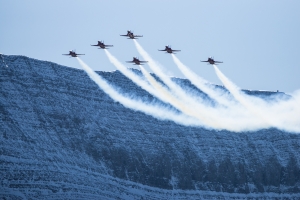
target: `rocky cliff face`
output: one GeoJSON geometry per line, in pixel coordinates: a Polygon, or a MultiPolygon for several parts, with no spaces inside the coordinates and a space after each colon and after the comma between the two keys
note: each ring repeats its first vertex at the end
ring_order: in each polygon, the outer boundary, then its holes
{"type": "MultiPolygon", "coordinates": [[[[203,129],[198,127],[186,127],[170,121],[161,121],[140,112],[132,111],[115,102],[93,83],[84,71],[21,56],[10,56],[0,55],[0,171],[0,197],[12,199],[151,199],[248,198],[300,198],[300,135],[288,133],[275,129],[236,133],[203,129]]],[[[111,84],[120,87],[122,91],[140,96],[147,102],[154,98],[117,71],[112,72],[97,72],[111,84]]],[[[190,84],[185,80],[177,79],[184,84],[190,84]]]]}

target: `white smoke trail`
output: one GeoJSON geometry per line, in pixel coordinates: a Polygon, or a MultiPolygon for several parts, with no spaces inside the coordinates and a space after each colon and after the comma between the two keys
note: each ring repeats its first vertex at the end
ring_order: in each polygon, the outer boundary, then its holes
{"type": "MultiPolygon", "coordinates": [[[[182,112],[190,116],[195,117],[199,119],[199,114],[185,106],[184,104],[179,101],[163,86],[159,83],[141,66],[140,67],[142,72],[147,79],[156,90],[152,90],[154,89],[147,83],[139,77],[129,70],[121,63],[106,50],[105,49],[106,54],[111,62],[126,76],[129,78],[138,85],[140,86],[147,91],[163,101],[170,104],[182,112]]],[[[202,121],[204,120],[200,118],[201,122],[202,121]]],[[[208,125],[209,127],[209,124],[205,124],[208,125]]]]}
{"type": "MultiPolygon", "coordinates": [[[[184,104],[174,97],[167,88],[166,88],[160,83],[153,78],[150,73],[149,73],[145,70],[143,66],[140,65],[140,68],[143,74],[148,80],[151,84],[164,98],[165,99],[167,99],[170,104],[185,114],[186,114],[192,117],[198,118],[198,117],[197,113],[189,108],[184,104]]],[[[202,119],[199,120],[202,121],[202,119]]]]}
{"type": "Polygon", "coordinates": [[[150,73],[147,72],[143,66],[139,65],[140,68],[142,73],[153,87],[154,88],[159,92],[161,96],[165,96],[162,98],[166,99],[166,102],[169,103],[170,99],[172,99],[171,95],[167,88],[161,84],[152,77],[150,73]]]}
{"type": "Polygon", "coordinates": [[[180,87],[173,82],[169,77],[164,74],[160,67],[145,51],[138,43],[138,42],[134,40],[137,49],[144,59],[149,61],[148,63],[150,67],[161,79],[171,90],[173,96],[175,96],[179,101],[185,105],[189,105],[187,106],[196,113],[196,118],[200,120],[204,124],[212,128],[217,129],[224,129],[237,132],[241,131],[256,130],[267,126],[258,120],[254,118],[247,110],[241,107],[237,107],[239,110],[239,112],[231,112],[231,110],[224,108],[219,108],[207,106],[204,101],[195,101],[194,97],[187,93],[180,87]]]}
{"type": "Polygon", "coordinates": [[[296,91],[297,92],[293,93],[291,98],[287,100],[288,99],[283,99],[279,97],[275,101],[261,100],[264,102],[258,101],[254,98],[256,97],[251,97],[251,100],[255,99],[254,100],[255,105],[264,111],[263,113],[267,117],[275,124],[277,128],[287,131],[293,132],[300,133],[300,105],[299,107],[300,102],[299,93],[296,91]]]}
{"type": "MultiPolygon", "coordinates": [[[[224,105],[228,108],[226,112],[227,117],[231,116],[235,118],[237,121],[235,122],[243,120],[240,117],[244,115],[244,120],[248,120],[250,116],[245,116],[244,113],[246,112],[244,108],[239,106],[238,102],[234,101],[234,99],[223,91],[217,88],[210,86],[208,82],[204,79],[196,74],[192,71],[186,66],[173,54],[172,55],[173,60],[178,67],[179,69],[194,85],[220,104],[224,105]],[[236,118],[238,117],[240,118],[237,120],[236,118]]],[[[265,127],[267,126],[260,123],[259,122],[259,126],[263,126],[265,127]]],[[[225,111],[220,110],[220,113],[225,111]]],[[[225,120],[223,119],[219,119],[223,121],[225,120]]]]}
{"type": "Polygon", "coordinates": [[[247,95],[244,93],[233,83],[214,65],[215,70],[217,75],[222,82],[225,86],[239,102],[258,118],[262,120],[270,127],[275,127],[286,131],[295,132],[300,132],[300,113],[299,107],[295,106],[300,104],[299,100],[298,95],[290,100],[282,100],[278,102],[272,102],[261,99],[257,97],[247,95]]]}
{"type": "Polygon", "coordinates": [[[167,109],[161,106],[155,105],[150,105],[143,102],[139,100],[135,100],[125,97],[117,92],[114,88],[107,83],[102,77],[95,72],[79,58],[77,57],[76,57],[78,61],[83,68],[92,80],[108,95],[114,100],[120,103],[124,106],[133,110],[140,111],[148,115],[150,115],[159,119],[164,120],[170,120],[175,122],[176,123],[189,126],[201,126],[202,124],[198,122],[198,120],[192,118],[182,114],[178,114],[167,109]]]}
{"type": "Polygon", "coordinates": [[[156,63],[146,51],[140,46],[136,40],[133,40],[137,49],[144,59],[148,61],[148,64],[155,74],[170,88],[172,95],[179,99],[183,103],[190,106],[194,110],[197,112],[197,118],[202,120],[200,121],[211,127],[217,128],[218,129],[222,129],[223,127],[219,125],[217,120],[213,119],[213,115],[209,112],[204,113],[204,112],[209,110],[209,108],[204,108],[204,106],[198,102],[197,102],[192,98],[197,98],[196,96],[192,97],[188,94],[179,86],[172,81],[161,69],[161,68],[158,63],[156,63]]]}
{"type": "Polygon", "coordinates": [[[213,99],[220,104],[227,106],[232,106],[232,102],[233,103],[229,96],[223,91],[221,91],[221,90],[211,86],[210,85],[207,81],[192,71],[186,66],[173,54],[171,54],[173,59],[173,60],[178,67],[181,72],[185,75],[185,77],[189,79],[193,85],[194,85],[199,89],[205,93],[211,98],[213,99]]]}
{"type": "Polygon", "coordinates": [[[137,49],[144,59],[149,61],[148,64],[154,73],[168,86],[173,94],[173,95],[189,104],[192,102],[195,103],[194,99],[191,98],[189,94],[188,94],[179,86],[171,80],[171,78],[166,75],[162,70],[160,65],[152,59],[150,55],[142,48],[136,40],[133,40],[137,49]]]}
{"type": "Polygon", "coordinates": [[[151,85],[150,85],[144,80],[140,77],[134,73],[121,63],[111,54],[110,54],[108,50],[104,49],[107,56],[112,64],[114,64],[119,71],[124,75],[130,79],[137,85],[151,94],[162,100],[158,94],[157,91],[155,91],[151,85]]]}
{"type": "Polygon", "coordinates": [[[249,100],[243,92],[220,71],[216,65],[213,65],[216,73],[217,75],[224,85],[239,102],[244,106],[249,109],[252,113],[266,122],[270,125],[272,124],[265,116],[264,118],[264,114],[261,113],[262,111],[256,108],[255,107],[249,100]]]}

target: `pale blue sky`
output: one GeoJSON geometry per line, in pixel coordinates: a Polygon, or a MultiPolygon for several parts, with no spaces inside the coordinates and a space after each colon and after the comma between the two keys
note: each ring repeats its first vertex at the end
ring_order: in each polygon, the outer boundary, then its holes
{"type": "Polygon", "coordinates": [[[171,56],[156,50],[163,49],[165,45],[170,45],[175,49],[182,50],[176,55],[180,60],[199,75],[213,83],[221,84],[211,66],[199,61],[206,60],[208,56],[212,56],[216,59],[225,62],[219,66],[221,71],[240,87],[244,89],[267,90],[279,90],[285,92],[292,92],[300,87],[300,61],[300,9],[300,0],[253,0],[249,1],[235,0],[209,0],[205,1],[197,0],[139,0],[85,0],[54,0],[50,1],[42,0],[0,0],[0,53],[11,55],[23,55],[41,60],[45,60],[72,67],[81,68],[75,59],[60,55],[76,48],[76,53],[86,53],[82,57],[83,61],[96,70],[111,71],[116,69],[109,61],[103,51],[89,45],[96,44],[98,40],[104,40],[106,44],[114,44],[109,51],[128,67],[137,67],[124,62],[130,60],[135,56],[140,56],[135,48],[133,41],[119,36],[129,30],[133,30],[135,34],[145,35],[138,41],[149,54],[174,76],[179,77],[184,77],[173,62],[171,56]]]}

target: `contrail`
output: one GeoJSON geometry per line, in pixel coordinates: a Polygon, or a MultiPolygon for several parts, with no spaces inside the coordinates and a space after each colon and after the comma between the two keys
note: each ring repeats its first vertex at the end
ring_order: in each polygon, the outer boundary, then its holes
{"type": "Polygon", "coordinates": [[[269,119],[276,124],[276,127],[286,131],[295,132],[300,132],[300,97],[299,93],[300,91],[297,91],[293,93],[291,98],[289,99],[282,98],[282,96],[278,96],[275,101],[266,99],[267,100],[263,100],[263,103],[259,102],[260,104],[255,103],[256,106],[260,107],[260,109],[264,109],[264,112],[269,119]]]}
{"type": "Polygon", "coordinates": [[[245,96],[237,86],[233,83],[220,71],[216,65],[213,65],[216,73],[217,75],[224,85],[239,102],[247,108],[250,109],[251,112],[266,122],[271,125],[272,123],[266,118],[264,116],[261,112],[262,111],[257,110],[245,96]]]}
{"type": "MultiPolygon", "coordinates": [[[[112,64],[114,64],[119,71],[124,75],[130,79],[137,85],[151,94],[156,97],[159,98],[157,91],[154,90],[152,86],[148,84],[145,80],[141,79],[141,77],[140,77],[131,71],[125,66],[116,59],[108,50],[104,49],[107,56],[112,64]]],[[[163,99],[160,98],[162,101],[163,99]]]]}
{"type": "MultiPolygon", "coordinates": [[[[165,99],[167,99],[170,104],[185,114],[186,114],[192,117],[198,118],[198,115],[192,110],[191,110],[187,107],[181,102],[172,95],[167,88],[166,88],[160,83],[153,78],[150,73],[147,72],[144,68],[144,67],[140,65],[140,68],[143,74],[148,80],[151,84],[164,98],[165,99]]],[[[200,121],[203,121],[201,118],[200,121]]],[[[208,124],[207,124],[208,126],[210,125],[208,124]]]]}
{"type": "Polygon", "coordinates": [[[207,110],[210,108],[206,108],[194,100],[193,98],[197,98],[195,95],[192,99],[192,97],[184,91],[181,87],[176,84],[167,76],[165,74],[161,69],[159,66],[138,43],[136,40],[133,40],[137,49],[144,59],[148,61],[148,64],[155,74],[159,76],[159,77],[170,89],[172,93],[172,95],[179,99],[185,104],[188,105],[194,109],[197,113],[198,119],[201,119],[204,124],[210,124],[211,127],[216,127],[214,128],[222,129],[222,127],[217,123],[220,123],[216,120],[212,118],[214,118],[211,113],[207,112],[204,114],[205,110],[207,110]]]}
{"type": "MultiPolygon", "coordinates": [[[[168,89],[163,86],[162,84],[157,81],[141,66],[140,65],[141,70],[144,75],[157,91],[158,91],[168,100],[170,104],[185,114],[200,120],[202,123],[203,119],[198,117],[199,116],[197,112],[189,107],[188,107],[177,99],[170,93],[168,89]]],[[[226,129],[231,131],[235,131],[248,130],[249,123],[252,124],[249,120],[243,120],[245,119],[244,115],[242,118],[240,115],[234,114],[224,114],[224,115],[223,119],[219,119],[220,122],[221,120],[221,128],[215,125],[215,122],[214,124],[210,124],[205,121],[204,120],[204,125],[205,125],[210,128],[219,129],[226,129]]],[[[262,127],[260,123],[255,123],[253,127],[257,129],[262,127]]],[[[242,113],[245,114],[245,112],[242,113]]]]}
{"type": "Polygon", "coordinates": [[[244,126],[247,127],[247,121],[249,121],[248,127],[250,125],[252,120],[253,121],[255,125],[256,123],[255,127],[260,126],[266,127],[267,126],[262,123],[258,122],[259,121],[252,118],[251,113],[247,113],[247,110],[239,105],[240,104],[231,97],[233,96],[230,96],[223,91],[219,90],[218,88],[214,88],[210,86],[209,87],[208,81],[207,81],[196,74],[192,71],[186,66],[182,63],[180,61],[173,53],[172,57],[174,61],[183,74],[197,87],[204,92],[210,97],[220,104],[226,106],[225,108],[221,108],[221,107],[215,109],[219,109],[218,110],[215,115],[220,115],[217,119],[224,121],[224,116],[226,119],[226,124],[230,126],[239,126],[236,124],[240,123],[244,123],[244,126]],[[235,120],[230,122],[230,116],[232,117],[231,118],[235,120]],[[220,117],[223,116],[222,118],[220,117]]]}
{"type": "Polygon", "coordinates": [[[161,68],[158,63],[156,63],[146,51],[140,46],[136,40],[133,40],[137,49],[144,59],[149,61],[148,64],[154,73],[169,87],[174,96],[181,99],[181,100],[190,105],[192,105],[198,103],[192,98],[197,98],[199,97],[195,96],[192,97],[188,94],[179,86],[171,80],[171,78],[166,75],[165,74],[161,69],[161,68]]]}
{"type": "Polygon", "coordinates": [[[218,89],[209,85],[208,81],[207,81],[192,71],[186,66],[173,54],[171,54],[173,59],[173,60],[178,67],[181,72],[185,75],[185,77],[191,81],[193,85],[194,85],[199,89],[205,93],[211,98],[215,100],[217,102],[222,105],[228,106],[232,105],[232,99],[230,102],[229,98],[225,92],[218,89]]]}
{"type": "Polygon", "coordinates": [[[156,105],[150,105],[143,102],[139,100],[134,100],[126,97],[120,94],[111,86],[99,75],[95,72],[79,58],[77,57],[76,57],[78,61],[83,68],[92,80],[108,95],[114,100],[120,103],[125,107],[129,108],[133,110],[140,111],[146,114],[162,120],[170,120],[175,122],[176,123],[189,126],[202,126],[202,124],[198,122],[198,120],[192,118],[185,115],[176,113],[164,108],[164,107],[156,105]]]}
{"type": "Polygon", "coordinates": [[[105,49],[106,54],[111,62],[126,76],[129,78],[138,85],[142,87],[142,88],[155,96],[159,99],[167,103],[169,103],[176,108],[187,115],[194,117],[198,119],[205,124],[210,127],[215,128],[221,128],[219,127],[212,127],[215,126],[216,122],[210,123],[204,123],[206,119],[202,117],[200,118],[198,113],[193,110],[189,108],[183,103],[176,99],[172,93],[162,85],[158,82],[141,66],[140,67],[143,74],[147,79],[148,81],[153,87],[152,87],[147,83],[131,71],[129,70],[106,50],[105,49]],[[154,87],[156,90],[152,89],[154,87]]]}
{"type": "Polygon", "coordinates": [[[275,102],[266,101],[256,97],[247,95],[245,94],[233,83],[214,65],[215,70],[217,75],[222,82],[225,86],[239,102],[258,118],[262,120],[270,127],[275,127],[284,130],[294,132],[300,132],[300,114],[299,109],[297,109],[295,105],[299,105],[299,101],[298,96],[291,100],[287,100],[283,101],[275,102]]]}
{"type": "MultiPolygon", "coordinates": [[[[252,116],[247,110],[239,106],[237,110],[240,112],[233,112],[229,109],[223,108],[218,108],[206,106],[204,101],[197,101],[193,98],[198,98],[195,96],[191,96],[188,94],[180,87],[176,84],[167,76],[163,73],[159,66],[143,49],[138,43],[138,42],[134,40],[137,49],[144,59],[149,61],[148,63],[150,67],[161,79],[168,87],[171,91],[172,96],[178,99],[182,104],[187,105],[190,110],[193,110],[199,120],[204,124],[212,128],[219,129],[224,129],[232,131],[252,130],[256,130],[260,128],[265,128],[266,126],[252,116]],[[248,125],[251,124],[251,126],[248,125]]],[[[196,116],[193,113],[192,116],[196,116]]]]}

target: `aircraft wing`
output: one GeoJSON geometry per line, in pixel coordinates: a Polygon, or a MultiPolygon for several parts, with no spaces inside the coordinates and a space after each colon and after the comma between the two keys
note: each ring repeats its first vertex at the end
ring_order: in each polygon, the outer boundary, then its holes
{"type": "Polygon", "coordinates": [[[71,55],[69,54],[61,54],[64,55],[71,55]]]}
{"type": "Polygon", "coordinates": [[[134,37],[143,37],[143,35],[134,35],[134,37]]]}
{"type": "Polygon", "coordinates": [[[203,62],[210,62],[208,61],[200,61],[203,62]]]}
{"type": "Polygon", "coordinates": [[[105,47],[113,47],[113,45],[105,45],[105,47]]]}
{"type": "Polygon", "coordinates": [[[119,35],[122,36],[129,36],[127,35],[119,35]]]}
{"type": "Polygon", "coordinates": [[[138,61],[141,63],[147,63],[149,61],[138,61]]]}
{"type": "Polygon", "coordinates": [[[76,54],[76,56],[79,55],[86,55],[84,54],[76,54]]]}
{"type": "Polygon", "coordinates": [[[168,51],[165,49],[163,50],[157,50],[160,51],[168,51]]]}
{"type": "Polygon", "coordinates": [[[215,63],[224,63],[220,61],[219,61],[215,61],[215,63]]]}
{"type": "Polygon", "coordinates": [[[93,46],[100,46],[97,44],[95,45],[90,45],[93,46]]]}
{"type": "Polygon", "coordinates": [[[171,50],[175,52],[177,52],[182,50],[171,50]]]}
{"type": "Polygon", "coordinates": [[[128,63],[134,63],[134,61],[125,61],[128,63]]]}

